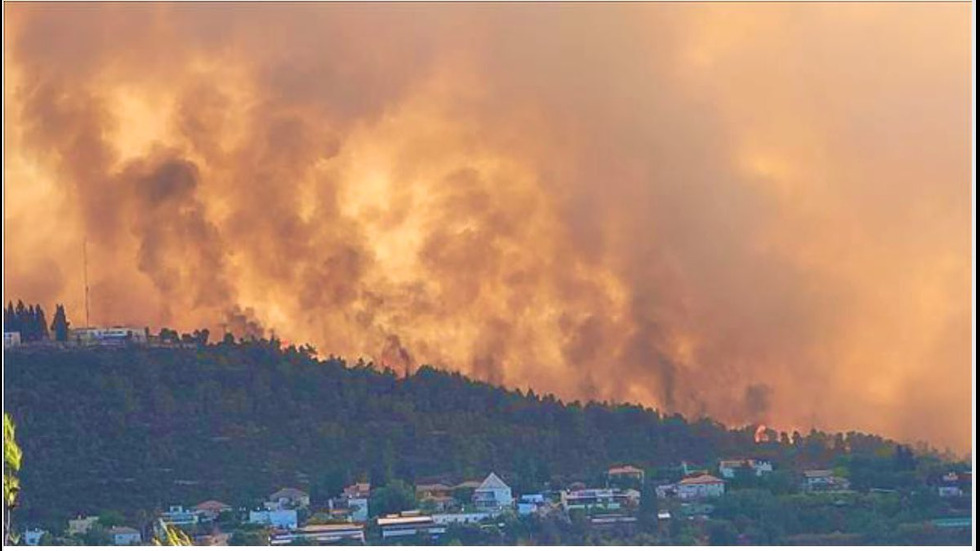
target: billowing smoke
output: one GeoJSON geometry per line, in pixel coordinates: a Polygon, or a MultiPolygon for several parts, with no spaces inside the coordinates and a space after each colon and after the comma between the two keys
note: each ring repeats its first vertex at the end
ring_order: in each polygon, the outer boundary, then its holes
{"type": "Polygon", "coordinates": [[[321,353],[374,359],[401,372],[427,362],[496,382],[564,396],[632,401],[735,423],[764,422],[777,428],[860,429],[965,450],[971,442],[970,32],[969,5],[620,5],[218,4],[86,5],[4,5],[4,283],[6,295],[49,304],[65,302],[76,326],[83,319],[82,244],[87,241],[93,323],[207,328],[313,343],[321,353]]]}

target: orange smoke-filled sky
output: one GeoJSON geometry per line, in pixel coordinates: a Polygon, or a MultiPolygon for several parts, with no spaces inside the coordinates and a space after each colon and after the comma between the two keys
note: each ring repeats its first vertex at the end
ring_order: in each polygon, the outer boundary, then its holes
{"type": "Polygon", "coordinates": [[[971,34],[969,4],[101,4],[4,4],[4,298],[65,305],[75,326],[83,324],[82,242],[87,239],[92,323],[266,331],[340,356],[373,358],[400,368],[426,362],[485,379],[567,397],[630,401],[733,423],[763,422],[781,428],[871,431],[962,451],[971,448],[971,34]]]}

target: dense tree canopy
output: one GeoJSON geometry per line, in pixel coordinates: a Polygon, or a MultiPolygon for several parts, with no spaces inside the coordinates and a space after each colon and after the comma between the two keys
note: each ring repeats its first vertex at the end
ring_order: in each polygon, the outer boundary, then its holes
{"type": "MultiPolygon", "coordinates": [[[[500,388],[426,366],[406,378],[359,361],[350,367],[342,359],[315,360],[310,349],[282,348],[276,340],[208,343],[206,333],[190,336],[197,346],[59,350],[26,347],[6,352],[6,406],[16,419],[27,461],[22,470],[22,508],[18,520],[57,527],[71,516],[108,510],[153,512],[171,504],[216,499],[231,503],[250,503],[284,485],[308,489],[321,503],[354,479],[395,489],[383,496],[386,510],[405,506],[400,486],[440,474],[468,480],[495,470],[519,493],[578,482],[600,483],[610,465],[630,463],[648,470],[648,487],[658,479],[677,477],[679,462],[709,466],[722,457],[770,458],[787,475],[802,468],[829,466],[847,471],[855,485],[869,487],[903,487],[939,473],[939,463],[879,437],[855,433],[840,436],[847,446],[834,446],[836,436],[817,432],[754,443],[754,426],[731,430],[706,418],[693,421],[630,404],[564,402],[553,396],[500,388]],[[886,475],[871,467],[887,461],[886,475]]],[[[793,489],[797,480],[776,478],[729,513],[725,503],[719,504],[720,520],[745,524],[741,516],[780,514],[780,505],[767,496],[793,489]]],[[[731,538],[728,525],[720,525],[711,533],[722,542],[731,538]]],[[[643,503],[646,516],[652,515],[657,506],[653,500],[643,503]]]]}

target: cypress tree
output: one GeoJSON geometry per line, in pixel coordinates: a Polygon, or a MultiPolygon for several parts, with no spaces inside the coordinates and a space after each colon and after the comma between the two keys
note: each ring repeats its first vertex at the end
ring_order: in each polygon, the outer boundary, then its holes
{"type": "Polygon", "coordinates": [[[17,322],[15,314],[14,307],[12,302],[8,302],[8,304],[4,312],[4,330],[7,332],[14,332],[18,331],[17,322]]]}
{"type": "Polygon", "coordinates": [[[22,339],[25,341],[32,341],[37,340],[37,317],[34,305],[29,305],[26,311],[23,323],[23,329],[22,339]]]}
{"type": "Polygon", "coordinates": [[[63,304],[56,305],[56,309],[51,326],[51,329],[54,333],[55,339],[60,342],[65,342],[68,340],[68,336],[70,324],[67,319],[63,304]]]}
{"type": "Polygon", "coordinates": [[[37,318],[37,323],[38,339],[43,340],[47,340],[49,337],[49,332],[45,314],[40,304],[38,304],[35,310],[37,318]]]}

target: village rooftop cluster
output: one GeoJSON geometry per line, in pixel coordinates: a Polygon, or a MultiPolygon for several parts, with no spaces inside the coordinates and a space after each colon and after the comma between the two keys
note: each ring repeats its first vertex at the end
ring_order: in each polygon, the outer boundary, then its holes
{"type": "MultiPolygon", "coordinates": [[[[161,526],[177,527],[192,537],[196,545],[228,545],[237,530],[263,533],[264,543],[272,545],[307,544],[430,543],[442,538],[453,525],[466,525],[490,531],[517,517],[558,515],[566,518],[577,510],[586,516],[591,530],[631,534],[643,499],[642,488],[655,488],[658,526],[665,529],[676,515],[691,520],[708,519],[713,511],[713,501],[726,493],[726,481],[741,476],[766,477],[775,471],[770,461],[750,459],[722,460],[711,472],[681,463],[681,479],[645,484],[645,470],[629,465],[613,466],[605,473],[606,487],[590,488],[579,482],[561,490],[513,495],[511,487],[493,471],[482,480],[466,480],[453,484],[441,480],[417,484],[414,489],[419,509],[375,516],[370,509],[372,487],[367,481],[346,486],[341,494],[319,507],[312,507],[309,492],[287,486],[268,495],[260,508],[237,507],[212,498],[192,506],[171,505],[145,526],[110,526],[106,531],[112,545],[141,545],[160,537],[161,526]]],[[[829,470],[803,470],[799,489],[808,493],[851,493],[848,480],[829,470]]],[[[972,491],[972,471],[945,475],[935,490],[942,497],[960,497],[972,491]]],[[[99,525],[100,517],[89,515],[69,520],[65,536],[80,537],[99,525]]],[[[24,532],[27,545],[41,544],[46,531],[35,529],[24,532]]]]}

